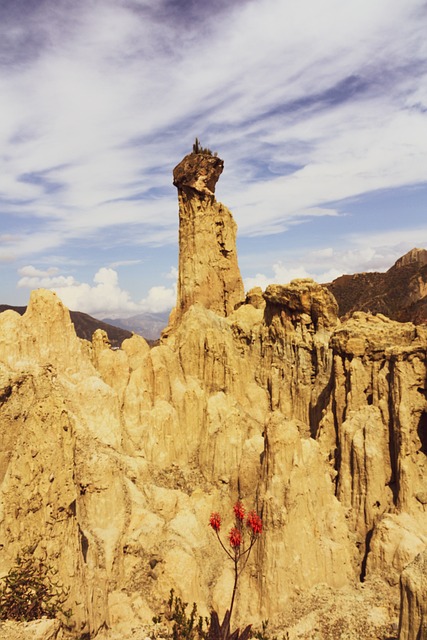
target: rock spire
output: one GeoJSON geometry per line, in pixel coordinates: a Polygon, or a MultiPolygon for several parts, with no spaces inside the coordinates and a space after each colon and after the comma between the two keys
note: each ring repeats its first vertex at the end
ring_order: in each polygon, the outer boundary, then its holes
{"type": "Polygon", "coordinates": [[[243,284],[237,260],[236,243],[236,226],[231,213],[223,204],[217,202],[214,194],[216,184],[223,170],[224,163],[219,157],[206,153],[193,153],[188,154],[173,170],[173,182],[178,190],[179,212],[179,267],[177,301],[175,321],[178,321],[193,304],[199,304],[221,316],[226,317],[232,313],[237,304],[244,300],[243,284]]]}

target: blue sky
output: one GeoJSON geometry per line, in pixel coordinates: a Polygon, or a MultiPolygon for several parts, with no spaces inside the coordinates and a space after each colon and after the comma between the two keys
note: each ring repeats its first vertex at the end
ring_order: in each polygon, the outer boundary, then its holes
{"type": "Polygon", "coordinates": [[[239,261],[246,288],[307,276],[324,283],[344,273],[387,269],[411,247],[427,247],[427,5],[425,0],[238,0],[48,0],[0,0],[0,237],[1,303],[26,305],[31,288],[54,288],[68,307],[100,317],[133,315],[141,311],[163,311],[174,305],[177,258],[177,200],[171,170],[190,149],[196,136],[225,160],[225,168],[217,187],[216,198],[231,209],[238,225],[239,261]]]}

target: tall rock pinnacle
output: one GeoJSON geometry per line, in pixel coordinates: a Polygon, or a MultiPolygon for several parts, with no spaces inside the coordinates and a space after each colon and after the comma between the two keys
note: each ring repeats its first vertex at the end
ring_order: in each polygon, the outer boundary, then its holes
{"type": "Polygon", "coordinates": [[[215,199],[215,187],[224,165],[223,160],[207,153],[193,153],[183,158],[173,171],[173,183],[178,189],[179,213],[179,265],[177,303],[175,320],[179,319],[194,303],[198,303],[224,317],[229,315],[238,303],[244,300],[244,288],[237,260],[236,243],[236,234],[237,226],[230,211],[215,199]]]}

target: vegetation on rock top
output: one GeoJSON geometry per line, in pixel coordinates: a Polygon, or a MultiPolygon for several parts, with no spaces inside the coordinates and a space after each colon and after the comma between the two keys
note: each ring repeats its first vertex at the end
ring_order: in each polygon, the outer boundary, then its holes
{"type": "Polygon", "coordinates": [[[197,137],[196,136],[194,144],[193,145],[192,153],[198,155],[208,155],[216,157],[217,156],[217,152],[212,152],[211,149],[202,147],[197,137]]]}

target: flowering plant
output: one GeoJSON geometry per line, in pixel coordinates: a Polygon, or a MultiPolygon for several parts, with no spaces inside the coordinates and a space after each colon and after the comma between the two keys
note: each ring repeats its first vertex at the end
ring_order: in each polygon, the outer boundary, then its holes
{"type": "Polygon", "coordinates": [[[231,601],[230,608],[226,615],[229,624],[234,604],[237,589],[238,579],[247,564],[251,550],[262,532],[262,521],[259,515],[253,510],[247,513],[242,503],[238,501],[233,508],[235,522],[228,535],[229,544],[231,549],[227,548],[220,536],[221,525],[222,521],[220,514],[216,512],[212,513],[210,517],[209,523],[216,535],[221,546],[229,558],[233,561],[234,567],[234,583],[231,601]]]}

